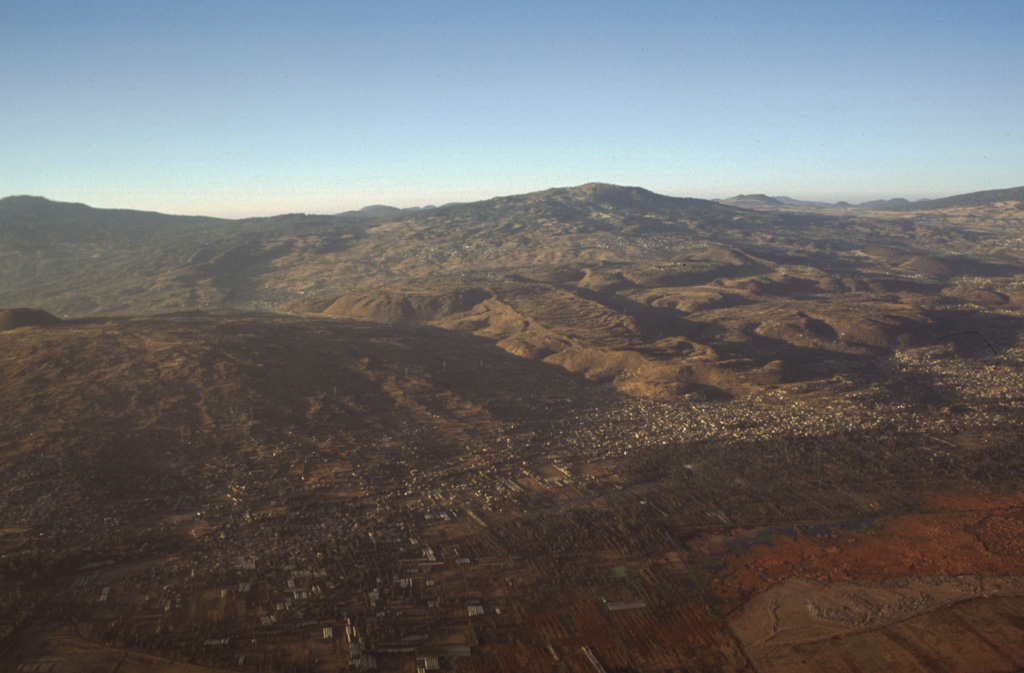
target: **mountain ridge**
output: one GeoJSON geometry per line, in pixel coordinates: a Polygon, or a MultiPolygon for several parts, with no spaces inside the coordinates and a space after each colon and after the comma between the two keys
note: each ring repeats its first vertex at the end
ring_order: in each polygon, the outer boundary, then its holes
{"type": "MultiPolygon", "coordinates": [[[[963,261],[941,262],[955,239],[957,250],[967,250],[978,242],[942,211],[921,211],[916,230],[893,226],[894,219],[859,212],[854,227],[846,210],[807,210],[779,206],[751,208],[715,201],[662,195],[643,188],[593,183],[428,208],[402,209],[381,206],[335,215],[290,214],[236,220],[107,209],[51,201],[43,197],[9,197],[0,201],[0,306],[33,305],[63,317],[89,315],[203,309],[277,310],[294,301],[321,300],[365,288],[438,284],[459,290],[516,278],[565,279],[598,290],[695,281],[719,274],[734,275],[737,267],[699,258],[708,249],[732,250],[729,256],[807,264],[808,255],[830,255],[857,269],[871,260],[849,257],[849,251],[876,248],[901,249],[901,263],[913,257],[938,260],[909,266],[903,272],[947,269],[950,279],[967,269],[963,261]]],[[[1020,210],[1012,210],[1004,221],[979,212],[969,226],[1003,232],[1020,210]]],[[[971,198],[1006,197],[1022,190],[995,190],[971,198]]],[[[781,204],[781,200],[763,195],[746,195],[760,204],[781,204]]],[[[747,272],[772,266],[746,263],[747,272]]]]}
{"type": "Polygon", "coordinates": [[[920,202],[897,204],[891,209],[898,210],[932,210],[946,208],[977,206],[1006,201],[1018,201],[1018,208],[1024,209],[1024,186],[1010,188],[987,190],[951,196],[920,202]]]}
{"type": "Polygon", "coordinates": [[[72,213],[133,214],[226,222],[252,222],[288,216],[323,217],[359,217],[369,219],[383,219],[487,204],[532,202],[547,199],[569,202],[624,206],[655,206],[689,204],[717,204],[737,206],[741,203],[778,207],[788,206],[843,209],[910,210],[932,210],[951,207],[973,206],[1002,201],[1018,201],[1024,203],[1024,186],[980,191],[915,201],[899,197],[880,199],[854,204],[844,201],[832,203],[796,199],[786,196],[771,196],[761,193],[742,194],[722,199],[704,199],[692,197],[664,195],[638,186],[627,186],[598,182],[591,182],[569,187],[559,187],[494,197],[472,202],[447,203],[440,206],[415,206],[402,208],[383,204],[376,204],[332,214],[285,213],[274,215],[237,218],[224,218],[202,215],[185,215],[169,214],[158,211],[120,208],[100,208],[79,202],[65,202],[34,195],[12,195],[0,198],[0,213],[19,212],[29,214],[40,209],[48,209],[66,214],[72,213]]]}
{"type": "Polygon", "coordinates": [[[984,206],[1004,201],[1017,201],[1024,210],[1024,186],[1004,189],[985,190],[932,199],[922,199],[913,201],[900,197],[867,201],[855,204],[844,201],[831,203],[819,201],[807,201],[784,196],[771,197],[764,194],[741,194],[716,201],[736,206],[768,209],[786,207],[847,211],[892,211],[903,212],[937,210],[948,208],[984,206]]]}

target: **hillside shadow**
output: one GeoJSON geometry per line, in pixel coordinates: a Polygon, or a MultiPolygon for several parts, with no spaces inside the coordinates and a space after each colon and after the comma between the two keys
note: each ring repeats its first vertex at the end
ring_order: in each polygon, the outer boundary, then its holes
{"type": "Polygon", "coordinates": [[[716,325],[691,320],[675,308],[653,306],[614,294],[600,292],[570,285],[562,287],[583,299],[593,302],[630,318],[636,325],[645,339],[657,340],[672,337],[684,337],[698,341],[711,341],[724,334],[724,329],[716,325]]]}

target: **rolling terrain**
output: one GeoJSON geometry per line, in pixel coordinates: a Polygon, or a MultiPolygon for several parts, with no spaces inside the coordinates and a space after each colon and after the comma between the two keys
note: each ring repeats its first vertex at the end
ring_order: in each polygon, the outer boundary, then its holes
{"type": "Polygon", "coordinates": [[[1024,213],[1020,189],[852,210],[752,197],[727,203],[667,197],[638,188],[591,184],[421,210],[376,207],[337,215],[293,215],[237,221],[97,209],[24,196],[0,201],[0,497],[0,671],[413,670],[433,663],[452,671],[884,671],[1012,671],[1024,667],[1023,501],[1024,353],[1024,213]]]}
{"type": "MultiPolygon", "coordinates": [[[[1016,277],[1022,262],[1020,201],[1005,201],[1015,190],[993,192],[992,200],[947,200],[953,207],[910,215],[838,216],[827,214],[757,212],[700,200],[665,197],[640,189],[595,184],[411,212],[386,210],[381,220],[363,213],[334,216],[289,216],[236,222],[139,214],[136,222],[126,213],[20,198],[0,201],[0,239],[3,251],[0,305],[38,307],[59,315],[135,314],[171,310],[276,310],[381,321],[413,321],[483,335],[511,353],[546,361],[635,393],[663,397],[703,390],[715,395],[739,395],[767,382],[808,378],[807,367],[938,340],[1023,306],[1024,291],[1016,277]],[[982,217],[963,213],[963,204],[1002,211],[982,217]]],[[[1005,325],[993,324],[994,338],[1000,338],[1005,325]]]]}

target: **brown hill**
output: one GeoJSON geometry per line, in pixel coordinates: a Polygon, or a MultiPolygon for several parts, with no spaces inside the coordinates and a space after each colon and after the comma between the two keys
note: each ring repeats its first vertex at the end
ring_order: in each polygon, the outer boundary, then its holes
{"type": "Polygon", "coordinates": [[[941,209],[986,206],[996,203],[1014,203],[1018,210],[1024,209],[1024,187],[1014,187],[1016,188],[989,190],[981,191],[929,200],[910,203],[906,202],[892,205],[887,209],[907,211],[937,210],[941,209]]]}
{"type": "Polygon", "coordinates": [[[27,308],[13,308],[11,309],[0,309],[0,332],[26,327],[46,327],[62,323],[60,319],[42,310],[27,308]]]}
{"type": "Polygon", "coordinates": [[[327,300],[295,300],[284,305],[283,309],[299,312],[315,312],[326,316],[358,318],[390,323],[398,321],[421,322],[432,322],[469,311],[492,294],[477,287],[449,292],[421,290],[417,291],[385,290],[355,292],[327,300]]]}
{"type": "Polygon", "coordinates": [[[924,275],[933,276],[948,276],[951,272],[950,267],[942,262],[936,259],[919,255],[915,255],[899,265],[899,268],[924,275]]]}

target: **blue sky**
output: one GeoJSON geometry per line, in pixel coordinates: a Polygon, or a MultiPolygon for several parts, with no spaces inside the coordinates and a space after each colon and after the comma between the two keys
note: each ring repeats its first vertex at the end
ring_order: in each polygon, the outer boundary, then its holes
{"type": "Polygon", "coordinates": [[[933,197],[1024,184],[1024,3],[1019,0],[802,2],[785,0],[513,2],[407,0],[293,1],[4,0],[0,13],[0,195],[32,194],[93,205],[239,217],[297,211],[330,213],[377,203],[406,206],[478,199],[595,181],[642,186],[664,194],[712,198],[755,192],[815,199],[858,201],[881,197],[933,197]]]}

